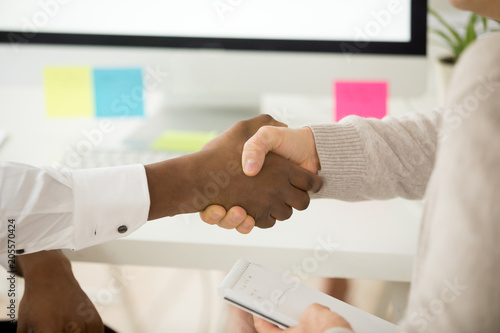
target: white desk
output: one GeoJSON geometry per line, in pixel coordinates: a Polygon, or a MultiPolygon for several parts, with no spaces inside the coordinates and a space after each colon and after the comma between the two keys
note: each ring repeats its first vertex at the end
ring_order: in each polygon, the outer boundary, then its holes
{"type": "MultiPolygon", "coordinates": [[[[401,200],[381,202],[347,203],[330,200],[312,201],[309,211],[295,213],[289,221],[279,222],[276,227],[266,230],[255,230],[249,235],[243,235],[204,224],[196,215],[183,216],[149,222],[134,234],[126,238],[73,253],[67,253],[74,260],[121,264],[158,265],[227,270],[241,256],[280,270],[288,270],[297,265],[302,268],[301,273],[316,276],[346,277],[368,279],[381,279],[391,281],[409,281],[417,241],[420,213],[420,203],[401,200]],[[333,253],[322,252],[314,253],[315,248],[320,244],[319,238],[325,242],[329,239],[337,245],[333,253]]],[[[2,109],[0,113],[0,125],[10,133],[9,139],[0,150],[0,159],[28,163],[40,166],[50,164],[58,159],[69,143],[83,139],[82,129],[97,128],[99,120],[91,119],[45,119],[43,93],[40,88],[2,87],[0,94],[2,109]]],[[[129,131],[142,122],[137,120],[115,121],[115,130],[105,136],[104,145],[119,141],[129,131]]]]}
{"type": "Polygon", "coordinates": [[[301,267],[297,274],[307,276],[322,276],[388,280],[389,281],[410,281],[410,277],[418,230],[419,209],[416,204],[398,200],[352,204],[329,200],[317,200],[312,203],[308,211],[295,213],[290,220],[278,223],[274,228],[266,230],[255,229],[250,235],[240,235],[233,231],[222,230],[217,227],[203,224],[197,215],[152,221],[125,239],[108,243],[71,254],[73,260],[142,265],[160,265],[189,268],[213,269],[228,270],[238,258],[244,257],[282,271],[292,270],[296,267],[301,267]],[[314,250],[327,242],[329,251],[322,250],[318,253],[314,250]]]}

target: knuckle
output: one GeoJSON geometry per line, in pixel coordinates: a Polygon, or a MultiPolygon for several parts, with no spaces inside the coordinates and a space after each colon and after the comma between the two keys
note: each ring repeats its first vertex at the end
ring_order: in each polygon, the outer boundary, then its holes
{"type": "Polygon", "coordinates": [[[249,152],[251,151],[252,152],[258,151],[260,148],[257,139],[254,137],[253,136],[250,140],[246,141],[243,147],[244,147],[244,151],[249,152]]]}
{"type": "MultiPolygon", "coordinates": [[[[270,190],[270,194],[272,198],[280,198],[282,193],[282,189],[279,187],[272,187],[270,190]]],[[[268,206],[268,208],[271,208],[273,204],[270,202],[268,206]]]]}
{"type": "Polygon", "coordinates": [[[280,130],[280,129],[274,126],[264,126],[260,128],[259,131],[263,139],[266,143],[268,143],[272,142],[272,139],[278,135],[280,130]]]}
{"type": "Polygon", "coordinates": [[[237,132],[240,133],[248,133],[250,130],[250,125],[249,120],[241,120],[237,122],[231,127],[237,132]]]}
{"type": "Polygon", "coordinates": [[[241,234],[246,234],[250,233],[250,230],[239,227],[237,227],[236,230],[241,234]]]}
{"type": "Polygon", "coordinates": [[[199,213],[199,215],[202,221],[204,221],[206,223],[210,223],[210,219],[207,216],[207,212],[205,211],[203,211],[199,213]]]}
{"type": "Polygon", "coordinates": [[[270,218],[263,222],[260,227],[262,229],[267,229],[273,227],[276,223],[276,219],[270,217],[270,218]]]}
{"type": "Polygon", "coordinates": [[[275,121],[275,120],[271,115],[267,114],[264,114],[259,116],[263,122],[267,123],[271,123],[275,121]]]}
{"type": "Polygon", "coordinates": [[[313,175],[308,175],[307,180],[307,186],[308,186],[307,190],[310,190],[314,188],[315,184],[315,179],[313,175]]]}
{"type": "Polygon", "coordinates": [[[310,199],[309,195],[306,194],[302,200],[301,201],[299,205],[300,206],[296,208],[301,211],[305,210],[309,207],[310,203],[310,199]]]}
{"type": "Polygon", "coordinates": [[[213,216],[212,212],[213,208],[208,207],[206,210],[199,213],[201,219],[206,223],[211,225],[219,223],[222,218],[218,219],[213,216]]]}
{"type": "Polygon", "coordinates": [[[312,312],[316,312],[324,309],[325,308],[321,305],[317,303],[315,303],[311,305],[307,308],[308,311],[312,313],[312,312]]]}
{"type": "Polygon", "coordinates": [[[226,219],[221,220],[219,223],[216,224],[220,227],[224,229],[231,229],[235,228],[231,225],[231,222],[226,219]]]}
{"type": "Polygon", "coordinates": [[[237,127],[247,127],[248,121],[246,120],[239,120],[241,121],[238,121],[232,126],[237,127]]]}
{"type": "Polygon", "coordinates": [[[274,226],[276,223],[276,219],[273,218],[268,224],[266,227],[266,228],[270,228],[274,226]]]}
{"type": "Polygon", "coordinates": [[[293,214],[293,212],[292,208],[288,207],[286,212],[285,213],[284,218],[285,216],[284,220],[288,220],[293,214]]]}

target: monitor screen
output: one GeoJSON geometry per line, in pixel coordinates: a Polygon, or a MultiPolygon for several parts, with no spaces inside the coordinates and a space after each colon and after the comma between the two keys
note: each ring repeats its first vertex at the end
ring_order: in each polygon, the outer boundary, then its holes
{"type": "Polygon", "coordinates": [[[174,1],[138,0],[80,0],[1,0],[0,5],[0,42],[102,45],[145,46],[192,48],[211,48],[251,50],[404,54],[425,54],[426,1],[416,0],[265,0],[190,0],[174,1]]]}

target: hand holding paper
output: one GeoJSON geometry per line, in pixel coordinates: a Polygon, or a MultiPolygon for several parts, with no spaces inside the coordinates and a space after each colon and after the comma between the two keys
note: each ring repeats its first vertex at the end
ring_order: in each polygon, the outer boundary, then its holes
{"type": "Polygon", "coordinates": [[[319,304],[312,304],[302,313],[301,320],[298,326],[283,330],[259,317],[254,316],[254,320],[255,328],[258,333],[323,333],[328,332],[329,329],[338,328],[343,328],[345,332],[353,332],[350,325],[343,317],[336,313],[331,311],[328,307],[323,306],[319,304]]]}

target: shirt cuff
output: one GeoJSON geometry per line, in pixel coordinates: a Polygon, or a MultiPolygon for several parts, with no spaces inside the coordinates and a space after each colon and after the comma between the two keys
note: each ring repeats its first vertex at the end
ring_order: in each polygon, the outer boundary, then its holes
{"type": "Polygon", "coordinates": [[[74,208],[75,242],[76,250],[105,242],[126,236],[136,230],[146,222],[149,213],[150,201],[149,192],[144,165],[119,166],[117,167],[73,171],[74,208]]]}
{"type": "Polygon", "coordinates": [[[312,131],[314,136],[318,156],[320,161],[321,169],[318,173],[323,179],[323,186],[319,192],[311,195],[312,198],[330,198],[349,201],[353,200],[353,194],[359,189],[366,174],[366,160],[358,131],[352,122],[348,121],[353,117],[349,117],[338,123],[332,124],[310,125],[312,131]]]}

